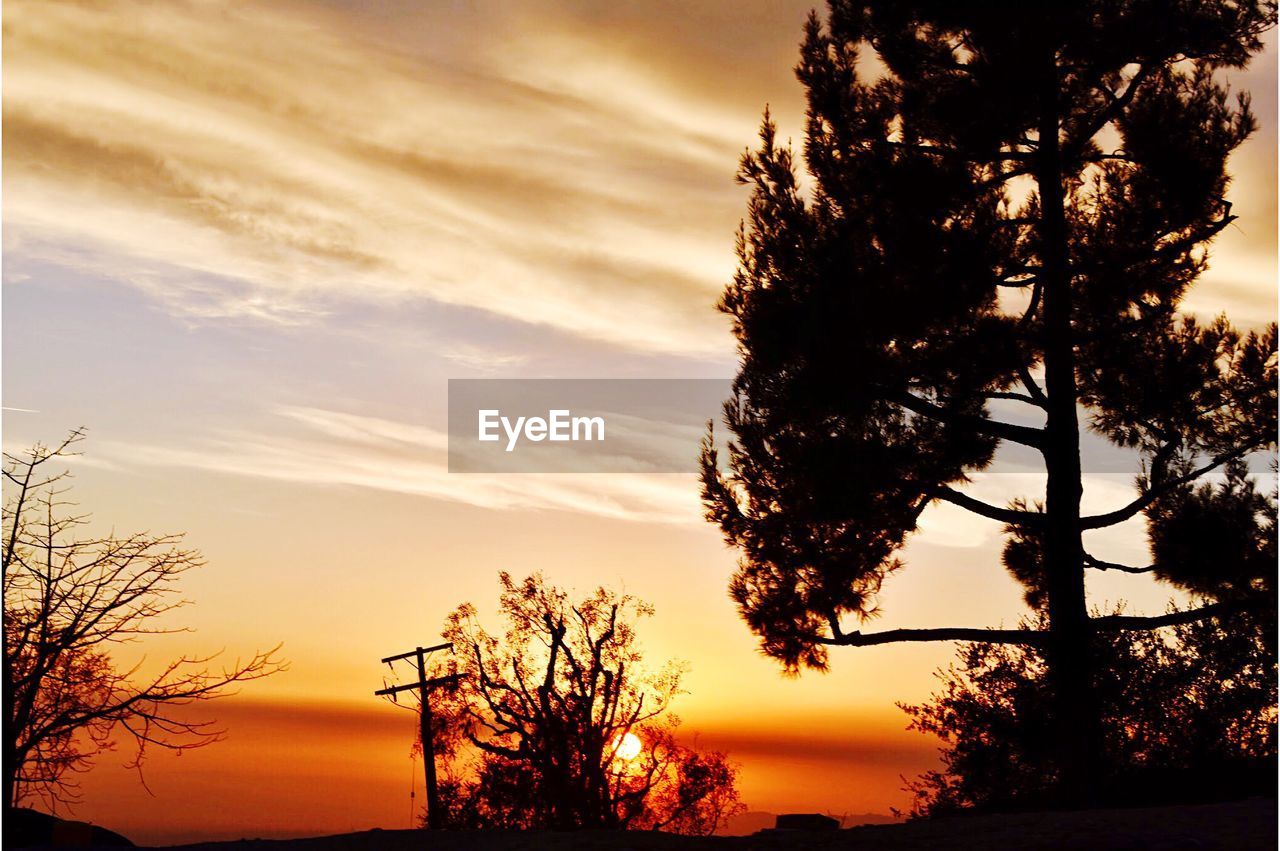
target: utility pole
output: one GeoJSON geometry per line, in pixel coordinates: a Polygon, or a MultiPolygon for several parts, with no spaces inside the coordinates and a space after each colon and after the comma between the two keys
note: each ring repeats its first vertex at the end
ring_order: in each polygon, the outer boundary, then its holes
{"type": "Polygon", "coordinates": [[[426,658],[429,653],[439,650],[452,650],[451,642],[425,647],[420,646],[411,651],[383,658],[382,663],[390,665],[399,660],[414,658],[416,662],[417,682],[384,688],[375,692],[375,696],[391,696],[394,701],[396,693],[417,689],[420,695],[420,707],[419,718],[427,796],[427,829],[439,830],[443,827],[443,814],[439,803],[430,700],[430,693],[434,688],[455,682],[461,678],[462,674],[454,674],[428,679],[426,675],[426,658]]]}

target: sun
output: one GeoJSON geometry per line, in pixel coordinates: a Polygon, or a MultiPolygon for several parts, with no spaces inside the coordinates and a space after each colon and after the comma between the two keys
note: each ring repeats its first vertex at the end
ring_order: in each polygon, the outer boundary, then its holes
{"type": "Polygon", "coordinates": [[[629,762],[640,756],[643,746],[642,740],[633,733],[628,732],[615,739],[614,755],[617,759],[629,762]]]}

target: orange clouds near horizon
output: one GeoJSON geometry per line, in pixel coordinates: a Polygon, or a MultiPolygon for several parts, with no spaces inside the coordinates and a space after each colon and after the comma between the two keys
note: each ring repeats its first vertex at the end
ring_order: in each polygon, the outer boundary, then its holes
{"type": "MultiPolygon", "coordinates": [[[[142,844],[173,844],[213,839],[286,838],[410,826],[410,812],[419,817],[424,800],[420,758],[409,758],[417,721],[411,713],[373,700],[366,704],[232,698],[193,709],[203,718],[214,718],[229,732],[224,742],[178,756],[155,750],[143,766],[146,788],[124,763],[130,755],[126,743],[81,780],[85,799],[69,816],[102,824],[142,844]]],[[[936,767],[936,743],[932,738],[875,723],[850,733],[851,717],[818,713],[805,717],[760,719],[748,724],[681,732],[702,747],[723,750],[740,766],[740,790],[752,811],[812,810],[840,814],[888,813],[882,804],[885,787],[894,788],[897,806],[907,805],[901,777],[936,767]]]]}

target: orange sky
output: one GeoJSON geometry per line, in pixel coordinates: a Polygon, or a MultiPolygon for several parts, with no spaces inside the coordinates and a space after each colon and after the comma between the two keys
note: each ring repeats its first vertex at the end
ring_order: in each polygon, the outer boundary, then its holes
{"type": "MultiPolygon", "coordinates": [[[[412,720],[370,696],[383,683],[378,658],[433,640],[446,613],[465,599],[491,610],[498,571],[541,572],[565,587],[622,586],[658,608],[640,634],[652,657],[687,660],[689,692],[677,706],[687,732],[737,759],[751,809],[881,813],[907,802],[898,778],[932,766],[933,744],[904,729],[895,701],[924,699],[948,646],[890,646],[834,653],[832,673],[787,680],[759,653],[724,592],[735,558],[701,516],[691,476],[451,476],[444,467],[445,381],[463,377],[724,377],[733,374],[734,342],[712,304],[733,270],[733,234],[747,197],[731,178],[768,102],[786,135],[799,138],[802,91],[790,74],[808,2],[600,3],[566,0],[349,3],[182,2],[147,4],[10,0],[4,8],[4,448],[11,450],[85,424],[91,433],[76,469],[78,498],[104,528],[184,530],[210,563],[184,585],[196,605],[180,614],[197,632],[164,638],[125,657],[225,648],[234,655],[283,641],[292,669],[208,710],[229,728],[229,740],[205,751],[151,761],[148,794],[112,755],[84,780],[86,802],[75,812],[144,841],[308,833],[407,823],[412,720]]],[[[1013,624],[1021,612],[1020,593],[999,568],[999,527],[945,505],[931,508],[886,593],[880,627],[1013,624]]],[[[1256,326],[1275,317],[1275,50],[1232,82],[1252,90],[1263,130],[1232,159],[1236,224],[1225,233],[1188,308],[1256,326]]],[[[1091,597],[1159,611],[1169,595],[1140,576],[1091,576],[1091,597]]],[[[1143,558],[1140,522],[1095,535],[1089,546],[1118,561],[1143,558]]],[[[1036,490],[1036,476],[985,476],[973,489],[994,501],[1036,490]]],[[[1087,481],[1090,510],[1127,502],[1128,475],[1087,481]]]]}

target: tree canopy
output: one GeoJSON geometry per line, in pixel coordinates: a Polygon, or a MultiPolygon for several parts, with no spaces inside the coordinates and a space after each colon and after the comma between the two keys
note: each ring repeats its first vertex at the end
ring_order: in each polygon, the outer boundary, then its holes
{"type": "Polygon", "coordinates": [[[740,367],[724,416],[731,434],[725,459],[710,434],[702,453],[706,515],[743,554],[730,592],[766,652],[792,671],[828,666],[828,647],[955,639],[1041,647],[1049,661],[1066,760],[1089,752],[1100,736],[1090,671],[1096,631],[1170,626],[1252,605],[1237,599],[1164,615],[1089,617],[1084,571],[1123,567],[1084,546],[1086,534],[1145,514],[1152,523],[1153,576],[1192,590],[1229,583],[1234,553],[1196,551],[1194,542],[1225,518],[1193,484],[1200,478],[1276,446],[1276,327],[1240,332],[1221,317],[1204,320],[1181,311],[1182,299],[1209,262],[1208,243],[1233,221],[1226,160],[1257,126],[1246,93],[1232,97],[1217,72],[1246,65],[1276,17],[1271,2],[831,2],[826,19],[810,16],[796,73],[808,96],[802,167],[766,112],[757,148],[744,154],[737,177],[752,190],[738,244],[739,268],[720,301],[739,341],[740,367]],[[950,626],[862,633],[923,512],[943,501],[1007,528],[1006,563],[1047,608],[1044,623],[1019,630],[950,626]],[[1131,501],[1095,515],[1082,514],[1082,436],[1088,432],[1133,452],[1138,472],[1131,501]],[[964,486],[1010,445],[1040,461],[1045,475],[1043,493],[1011,494],[1005,505],[978,500],[964,486]]]}

